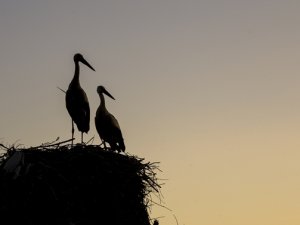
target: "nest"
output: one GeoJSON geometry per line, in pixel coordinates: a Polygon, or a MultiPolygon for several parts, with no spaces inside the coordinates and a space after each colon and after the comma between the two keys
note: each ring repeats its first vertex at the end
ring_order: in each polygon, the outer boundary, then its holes
{"type": "Polygon", "coordinates": [[[45,225],[94,225],[98,224],[117,225],[149,225],[151,220],[148,213],[149,206],[151,202],[150,193],[159,193],[160,185],[158,184],[155,171],[158,170],[158,163],[145,162],[142,158],[126,154],[121,154],[105,150],[98,146],[88,145],[77,145],[73,147],[63,142],[59,143],[28,148],[18,148],[1,146],[5,152],[0,158],[0,224],[45,225]]]}

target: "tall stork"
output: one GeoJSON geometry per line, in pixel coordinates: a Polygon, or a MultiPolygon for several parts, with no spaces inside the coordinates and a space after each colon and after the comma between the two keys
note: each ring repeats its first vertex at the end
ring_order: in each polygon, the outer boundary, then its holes
{"type": "Polygon", "coordinates": [[[105,148],[106,148],[106,142],[110,144],[111,150],[115,150],[119,152],[121,151],[125,152],[125,147],[123,138],[121,130],[117,120],[111,113],[109,113],[105,106],[105,99],[103,94],[105,94],[111,98],[115,100],[113,96],[102,86],[98,86],[97,89],[97,93],[99,94],[100,100],[100,105],[97,110],[96,112],[95,123],[97,131],[103,143],[105,148]]]}
{"type": "Polygon", "coordinates": [[[83,143],[83,132],[88,133],[89,129],[90,115],[90,111],[88,99],[85,91],[81,88],[79,80],[79,75],[80,71],[79,62],[84,64],[94,71],[96,70],[85,60],[81,54],[78,53],[74,55],[75,71],[74,76],[66,92],[66,107],[71,117],[72,121],[72,144],[73,146],[74,130],[74,121],[78,129],[81,133],[81,143],[83,143]]]}

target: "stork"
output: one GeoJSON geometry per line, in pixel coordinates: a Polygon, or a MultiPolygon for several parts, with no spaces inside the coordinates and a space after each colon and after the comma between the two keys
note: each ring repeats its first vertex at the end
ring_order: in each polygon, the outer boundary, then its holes
{"type": "Polygon", "coordinates": [[[81,143],[83,143],[83,132],[88,133],[89,129],[90,117],[90,111],[88,99],[85,91],[81,88],[79,80],[79,74],[80,70],[79,63],[80,62],[84,64],[94,71],[96,70],[85,60],[81,54],[78,53],[74,55],[75,71],[74,76],[66,92],[66,107],[72,120],[72,145],[73,147],[74,129],[74,121],[78,129],[81,133],[81,143]]]}
{"type": "Polygon", "coordinates": [[[116,118],[110,113],[108,111],[105,106],[105,99],[103,94],[105,94],[114,100],[115,100],[113,96],[102,86],[98,86],[97,89],[97,93],[99,94],[100,100],[100,105],[98,108],[96,112],[95,123],[97,131],[103,143],[105,148],[106,148],[106,142],[110,144],[111,150],[115,150],[119,152],[121,151],[125,152],[125,147],[123,138],[121,130],[118,122],[116,118]]]}

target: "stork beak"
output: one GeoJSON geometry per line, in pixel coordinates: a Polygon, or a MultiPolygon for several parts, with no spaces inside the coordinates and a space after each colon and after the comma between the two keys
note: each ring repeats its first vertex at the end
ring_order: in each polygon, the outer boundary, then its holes
{"type": "Polygon", "coordinates": [[[105,94],[114,100],[116,99],[105,89],[103,91],[104,95],[105,94]]]}
{"type": "Polygon", "coordinates": [[[83,57],[80,61],[87,66],[92,70],[95,71],[95,70],[83,57]]]}

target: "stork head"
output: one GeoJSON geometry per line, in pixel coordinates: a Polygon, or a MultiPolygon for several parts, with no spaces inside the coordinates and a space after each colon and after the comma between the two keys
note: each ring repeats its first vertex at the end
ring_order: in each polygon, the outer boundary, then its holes
{"type": "Polygon", "coordinates": [[[97,92],[99,95],[103,93],[105,94],[114,100],[116,99],[106,90],[104,86],[98,86],[97,88],[97,92]]]}
{"type": "Polygon", "coordinates": [[[79,53],[78,53],[74,55],[74,62],[80,62],[84,64],[94,71],[96,70],[84,59],[84,57],[79,53]]]}

